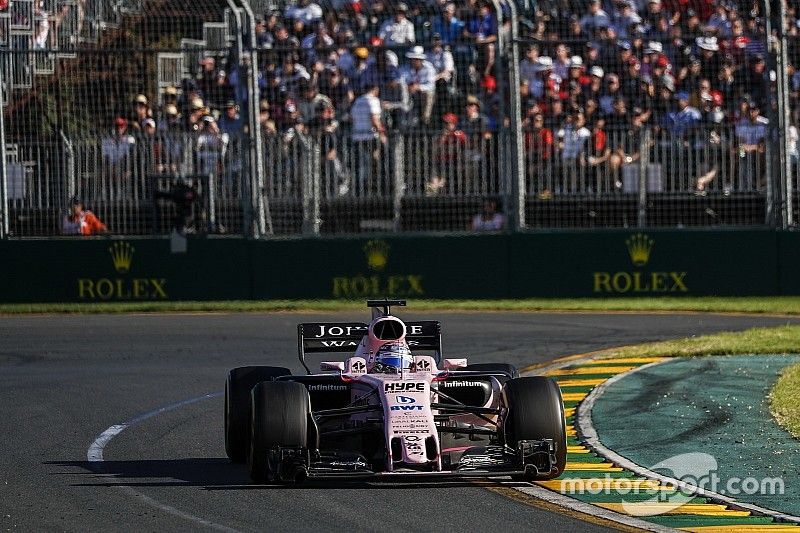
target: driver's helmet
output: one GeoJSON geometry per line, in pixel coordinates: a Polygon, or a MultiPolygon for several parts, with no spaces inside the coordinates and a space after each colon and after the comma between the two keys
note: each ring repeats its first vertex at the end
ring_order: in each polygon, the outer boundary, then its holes
{"type": "Polygon", "coordinates": [[[387,343],[380,347],[374,358],[373,371],[377,373],[398,373],[403,369],[408,370],[413,363],[413,356],[408,346],[403,343],[387,343]]]}

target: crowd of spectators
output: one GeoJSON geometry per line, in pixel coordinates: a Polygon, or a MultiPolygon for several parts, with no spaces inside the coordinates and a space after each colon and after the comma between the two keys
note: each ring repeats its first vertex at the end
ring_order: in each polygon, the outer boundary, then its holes
{"type": "MultiPolygon", "coordinates": [[[[662,162],[685,181],[685,187],[703,193],[712,183],[749,190],[759,188],[768,121],[765,117],[775,102],[765,56],[765,24],[759,2],[735,0],[539,0],[521,11],[522,50],[520,87],[527,172],[531,189],[543,197],[555,193],[623,190],[623,169],[641,159],[643,127],[652,132],[649,161],[662,162]],[[675,154],[685,149],[701,156],[674,165],[675,154]],[[716,180],[724,167],[735,170],[716,180]]],[[[453,190],[453,174],[481,174],[476,168],[497,156],[497,134],[508,124],[507,97],[498,86],[498,35],[509,27],[498,22],[492,1],[483,0],[452,2],[445,0],[339,0],[319,3],[299,0],[285,8],[265,12],[257,19],[259,123],[273,161],[285,159],[308,132],[321,134],[325,173],[339,194],[366,190],[385,170],[393,133],[400,132],[405,140],[425,135],[430,142],[405,147],[430,152],[424,191],[431,195],[453,190]]],[[[205,170],[230,169],[235,137],[246,131],[247,92],[242,68],[235,56],[205,55],[193,76],[155,96],[137,95],[131,113],[114,119],[114,133],[104,145],[104,156],[112,165],[138,137],[158,136],[160,132],[192,133],[198,138],[194,156],[205,170]]],[[[177,171],[176,162],[187,146],[162,145],[152,164],[156,171],[177,171]]],[[[800,74],[791,73],[795,91],[800,87],[800,74]]]]}

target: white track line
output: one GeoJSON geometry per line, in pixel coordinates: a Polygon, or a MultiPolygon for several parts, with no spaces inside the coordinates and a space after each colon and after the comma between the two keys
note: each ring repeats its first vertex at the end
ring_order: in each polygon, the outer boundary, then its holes
{"type": "Polygon", "coordinates": [[[600,440],[591,418],[593,406],[609,387],[621,379],[636,372],[664,363],[668,360],[646,364],[616,375],[594,388],[578,407],[576,415],[579,434],[591,449],[608,460],[638,475],[676,486],[685,491],[694,493],[728,505],[734,508],[765,515],[779,520],[800,523],[800,517],[772,510],[748,503],[741,502],[727,496],[691,485],[677,479],[657,473],[635,463],[604,446],[600,440]]]}
{"type": "MultiPolygon", "coordinates": [[[[100,470],[109,471],[104,466],[104,450],[110,441],[129,427],[163,413],[171,411],[206,400],[222,396],[224,392],[215,392],[198,397],[171,404],[137,416],[119,424],[113,425],[106,429],[92,442],[87,450],[87,460],[91,463],[97,463],[100,470]]],[[[229,533],[239,533],[238,530],[204,519],[158,501],[126,485],[114,485],[119,489],[147,504],[169,514],[197,525],[218,531],[229,533]]]]}

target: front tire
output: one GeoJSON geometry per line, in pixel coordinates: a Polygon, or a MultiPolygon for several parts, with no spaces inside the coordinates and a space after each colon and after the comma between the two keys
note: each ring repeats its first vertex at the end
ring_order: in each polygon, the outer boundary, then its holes
{"type": "Polygon", "coordinates": [[[520,440],[533,440],[552,439],[555,444],[556,461],[554,471],[545,475],[536,476],[540,479],[551,479],[559,476],[565,470],[567,453],[566,434],[566,426],[562,396],[559,387],[555,381],[547,377],[538,376],[512,379],[506,382],[503,392],[505,404],[508,409],[503,426],[504,441],[514,448],[520,440]]]}
{"type": "Polygon", "coordinates": [[[269,452],[275,447],[298,448],[308,448],[308,417],[310,413],[310,402],[308,392],[302,384],[290,381],[261,382],[253,388],[251,395],[251,434],[248,461],[251,479],[256,482],[275,481],[277,474],[269,460],[269,452]]]}
{"type": "Polygon", "coordinates": [[[259,382],[270,381],[277,377],[291,374],[290,370],[282,367],[262,366],[247,366],[233,369],[228,374],[225,387],[224,425],[225,445],[227,456],[235,463],[246,463],[249,446],[250,436],[251,400],[251,391],[259,382]]]}

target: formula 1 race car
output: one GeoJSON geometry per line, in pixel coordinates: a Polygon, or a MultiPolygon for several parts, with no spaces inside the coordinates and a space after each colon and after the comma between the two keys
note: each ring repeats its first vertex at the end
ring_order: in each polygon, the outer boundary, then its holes
{"type": "Polygon", "coordinates": [[[246,462],[254,482],[299,482],[307,478],[410,475],[415,476],[512,476],[516,479],[550,479],[562,474],[566,463],[566,433],[563,403],[558,385],[547,377],[519,377],[513,365],[496,363],[468,364],[466,359],[443,359],[439,321],[404,322],[391,314],[391,306],[406,306],[403,300],[368,300],[373,316],[371,323],[305,323],[298,326],[299,358],[308,375],[294,375],[286,368],[263,366],[240,367],[229,371],[225,391],[225,443],[227,455],[234,462],[246,462]],[[322,373],[313,374],[306,363],[306,354],[351,352],[347,360],[320,363],[322,373]]]}

